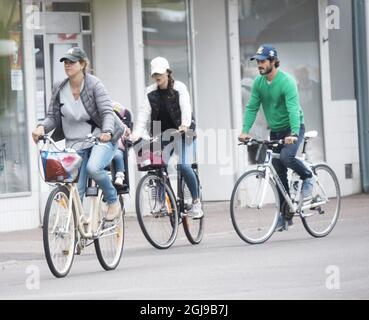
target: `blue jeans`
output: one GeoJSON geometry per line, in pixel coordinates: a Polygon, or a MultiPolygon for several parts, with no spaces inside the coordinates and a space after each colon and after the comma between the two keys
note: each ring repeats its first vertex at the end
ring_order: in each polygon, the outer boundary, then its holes
{"type": "MultiPolygon", "coordinates": [[[[312,177],[312,173],[300,160],[296,159],[296,155],[300,145],[304,139],[305,127],[302,123],[300,128],[299,135],[297,143],[288,145],[280,146],[274,149],[274,152],[280,152],[280,159],[273,159],[272,162],[281,181],[286,191],[289,193],[289,188],[287,174],[288,168],[292,169],[299,175],[302,180],[312,177]]],[[[271,140],[276,140],[283,139],[291,134],[290,128],[289,129],[277,132],[271,132],[270,137],[271,140]]],[[[280,204],[283,205],[284,198],[281,192],[278,187],[280,199],[280,204]]]]}
{"type": "Polygon", "coordinates": [[[105,168],[109,166],[118,147],[118,144],[113,144],[110,142],[106,143],[100,143],[90,148],[78,151],[78,153],[83,159],[78,183],[78,187],[81,200],[82,200],[86,190],[87,178],[88,176],[95,180],[98,185],[102,190],[105,198],[108,204],[114,203],[118,199],[116,190],[105,168]]]}
{"type": "Polygon", "coordinates": [[[178,154],[179,158],[178,168],[183,176],[191,194],[193,200],[199,199],[199,188],[197,179],[194,170],[191,165],[195,162],[196,146],[196,139],[187,142],[184,138],[177,138],[172,142],[166,141],[162,141],[163,153],[163,159],[167,164],[174,150],[178,154]]]}
{"type": "Polygon", "coordinates": [[[118,148],[115,153],[114,156],[113,160],[115,165],[115,171],[118,172],[123,172],[125,171],[124,162],[124,151],[118,148]]]}

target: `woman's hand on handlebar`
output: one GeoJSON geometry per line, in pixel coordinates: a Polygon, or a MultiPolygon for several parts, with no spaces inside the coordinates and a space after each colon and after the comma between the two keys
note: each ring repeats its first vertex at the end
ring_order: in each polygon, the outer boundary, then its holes
{"type": "Polygon", "coordinates": [[[187,133],[188,129],[188,127],[183,125],[182,125],[178,128],[178,132],[181,133],[187,133]]]}
{"type": "Polygon", "coordinates": [[[38,127],[34,129],[32,133],[32,137],[35,143],[37,144],[39,141],[39,137],[43,136],[44,134],[45,136],[45,130],[43,126],[38,126],[38,127]]]}
{"type": "Polygon", "coordinates": [[[109,133],[101,133],[100,138],[99,136],[99,140],[103,143],[106,143],[110,141],[112,137],[113,136],[109,133]]]}

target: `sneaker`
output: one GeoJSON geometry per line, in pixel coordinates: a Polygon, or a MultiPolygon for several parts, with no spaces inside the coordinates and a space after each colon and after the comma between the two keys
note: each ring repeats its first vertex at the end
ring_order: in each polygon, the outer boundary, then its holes
{"type": "Polygon", "coordinates": [[[275,230],[276,231],[281,232],[286,230],[286,221],[282,214],[280,214],[278,220],[275,230]]]}
{"type": "Polygon", "coordinates": [[[200,200],[199,200],[195,202],[194,202],[192,206],[191,214],[189,215],[193,218],[191,219],[198,219],[202,218],[204,214],[202,210],[202,206],[200,200]]]}
{"type": "Polygon", "coordinates": [[[108,209],[107,212],[106,217],[105,217],[107,221],[111,221],[118,217],[121,212],[121,207],[119,201],[117,201],[113,203],[108,205],[108,209]]]}
{"type": "Polygon", "coordinates": [[[117,172],[116,174],[116,178],[114,184],[116,185],[123,186],[124,182],[125,176],[123,172],[117,172]]]}
{"type": "Polygon", "coordinates": [[[314,181],[312,177],[304,180],[302,186],[302,197],[304,202],[309,201],[312,199],[312,193],[314,184],[313,183],[314,181]]]}

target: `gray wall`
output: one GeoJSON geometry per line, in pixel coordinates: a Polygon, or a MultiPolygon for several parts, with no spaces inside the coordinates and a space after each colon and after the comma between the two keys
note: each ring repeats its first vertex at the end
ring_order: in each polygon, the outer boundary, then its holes
{"type": "MultiPolygon", "coordinates": [[[[198,127],[200,132],[208,129],[231,129],[230,84],[230,79],[228,47],[226,9],[226,1],[222,0],[207,0],[195,1],[193,2],[193,20],[195,32],[194,49],[195,65],[196,73],[195,84],[197,97],[196,106],[196,112],[198,127]]],[[[234,181],[232,170],[227,169],[232,163],[232,147],[228,142],[226,154],[225,154],[222,146],[222,155],[218,150],[218,145],[214,151],[214,146],[204,145],[201,141],[201,136],[197,147],[198,153],[202,153],[212,161],[217,163],[208,165],[200,163],[200,175],[203,188],[203,196],[204,200],[229,200],[234,181]],[[220,159],[219,156],[224,156],[229,157],[229,162],[226,166],[227,159],[220,159]],[[212,150],[210,154],[206,151],[212,150]]],[[[217,137],[217,141],[224,136],[224,132],[217,137]]],[[[230,141],[229,137],[226,141],[230,141]]]]}

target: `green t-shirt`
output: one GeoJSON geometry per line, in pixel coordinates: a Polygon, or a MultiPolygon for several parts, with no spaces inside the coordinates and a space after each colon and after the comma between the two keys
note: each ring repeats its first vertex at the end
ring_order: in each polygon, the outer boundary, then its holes
{"type": "Polygon", "coordinates": [[[299,134],[300,127],[304,122],[304,116],[299,101],[299,96],[296,81],[287,73],[279,70],[271,83],[268,83],[266,76],[259,75],[254,81],[250,99],[245,111],[243,125],[243,133],[249,133],[261,104],[269,127],[273,131],[280,131],[284,129],[291,128],[291,134],[299,134]]]}

